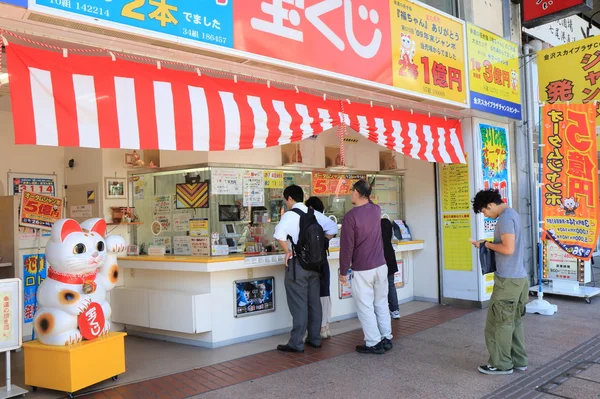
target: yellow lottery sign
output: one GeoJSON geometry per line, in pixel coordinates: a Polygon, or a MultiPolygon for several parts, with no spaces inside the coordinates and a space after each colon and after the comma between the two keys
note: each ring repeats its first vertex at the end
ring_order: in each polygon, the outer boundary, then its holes
{"type": "Polygon", "coordinates": [[[392,43],[393,86],[409,90],[416,93],[425,94],[455,103],[466,104],[468,89],[466,83],[464,22],[409,0],[390,0],[392,43]]]}
{"type": "MultiPolygon", "coordinates": [[[[568,102],[587,104],[591,102],[600,100],[600,36],[595,36],[590,38],[540,51],[537,56],[539,83],[539,91],[540,101],[549,104],[568,102]]],[[[597,118],[597,123],[600,123],[600,119],[597,118]]]]}
{"type": "Polygon", "coordinates": [[[469,77],[469,81],[471,101],[471,107],[478,110],[515,119],[521,119],[521,108],[520,79],[518,59],[518,45],[471,24],[467,24],[467,30],[469,77]]]}

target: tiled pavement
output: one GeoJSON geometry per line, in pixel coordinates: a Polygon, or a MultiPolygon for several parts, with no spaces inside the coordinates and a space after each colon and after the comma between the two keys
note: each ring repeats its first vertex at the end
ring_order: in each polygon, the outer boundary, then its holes
{"type": "Polygon", "coordinates": [[[592,398],[597,399],[600,395],[600,334],[560,357],[485,397],[485,399],[513,398],[518,399],[555,398],[581,399],[592,398]]]}
{"type": "MultiPolygon", "coordinates": [[[[287,370],[322,361],[353,352],[356,344],[363,342],[363,335],[361,330],[357,330],[337,335],[324,341],[321,349],[306,348],[304,354],[291,354],[271,351],[168,376],[122,386],[83,396],[83,398],[105,399],[109,398],[120,399],[181,399],[256,379],[287,370]]],[[[468,314],[471,310],[442,306],[438,306],[427,310],[403,317],[399,320],[392,320],[394,340],[415,334],[468,314]]]]}

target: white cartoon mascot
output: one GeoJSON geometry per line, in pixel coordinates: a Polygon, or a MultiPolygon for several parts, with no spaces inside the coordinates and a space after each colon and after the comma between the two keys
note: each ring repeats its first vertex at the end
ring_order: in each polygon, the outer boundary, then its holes
{"type": "Polygon", "coordinates": [[[411,39],[411,35],[407,34],[401,33],[401,60],[406,64],[414,64],[413,60],[416,52],[416,43],[411,39]]]}
{"type": "Polygon", "coordinates": [[[575,200],[574,196],[569,198],[564,198],[562,203],[560,206],[565,212],[566,217],[567,216],[575,216],[576,214],[575,210],[579,207],[579,203],[575,200]]]}
{"type": "Polygon", "coordinates": [[[518,73],[515,69],[511,70],[511,82],[512,90],[517,91],[518,89],[518,73]]]}
{"type": "Polygon", "coordinates": [[[125,242],[121,236],[109,236],[105,241],[106,223],[105,219],[89,219],[81,224],[71,219],[62,219],[54,224],[45,254],[48,265],[48,276],[41,284],[37,293],[38,305],[34,318],[34,328],[36,336],[42,344],[59,346],[77,343],[84,339],[91,340],[108,333],[110,329],[111,306],[106,299],[107,293],[114,288],[118,280],[119,270],[117,264],[117,255],[125,249],[125,242]]]}

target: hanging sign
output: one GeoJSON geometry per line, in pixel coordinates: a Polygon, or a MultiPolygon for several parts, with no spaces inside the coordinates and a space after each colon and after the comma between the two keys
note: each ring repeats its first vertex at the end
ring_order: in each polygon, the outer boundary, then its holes
{"type": "Polygon", "coordinates": [[[583,103],[588,104],[600,99],[600,77],[597,72],[600,61],[600,36],[595,36],[587,39],[555,47],[540,51],[537,56],[539,97],[541,102],[552,104],[563,102],[583,103]]]}
{"type": "Polygon", "coordinates": [[[50,230],[56,221],[62,218],[63,210],[63,200],[60,198],[26,191],[22,193],[19,225],[26,227],[38,228],[46,230],[50,230]]]}
{"type": "Polygon", "coordinates": [[[598,233],[598,165],[597,161],[595,123],[596,112],[594,104],[548,104],[542,108],[542,187],[541,191],[543,227],[546,235],[565,251],[575,257],[586,260],[590,260],[596,245],[598,233]]]}
{"type": "Polygon", "coordinates": [[[482,111],[519,120],[521,119],[521,101],[518,45],[471,24],[467,24],[469,79],[471,102],[471,108],[482,111]]]}
{"type": "Polygon", "coordinates": [[[353,184],[359,180],[366,180],[366,175],[340,174],[313,173],[312,178],[313,195],[339,195],[343,196],[351,194],[353,184]]]}
{"type": "Polygon", "coordinates": [[[49,0],[30,0],[30,9],[64,17],[81,20],[96,25],[124,30],[131,32],[173,41],[184,39],[194,42],[209,43],[227,47],[233,47],[233,0],[197,0],[193,1],[179,0],[120,0],[116,1],[96,0],[86,0],[86,2],[49,0]]]}
{"type": "Polygon", "coordinates": [[[529,28],[547,23],[562,18],[588,11],[593,8],[593,0],[522,0],[522,26],[529,28]]]}
{"type": "Polygon", "coordinates": [[[416,93],[428,95],[445,100],[463,104],[468,103],[466,79],[464,22],[430,8],[409,0],[395,0],[390,2],[392,49],[393,83],[395,87],[401,87],[416,93]]]}

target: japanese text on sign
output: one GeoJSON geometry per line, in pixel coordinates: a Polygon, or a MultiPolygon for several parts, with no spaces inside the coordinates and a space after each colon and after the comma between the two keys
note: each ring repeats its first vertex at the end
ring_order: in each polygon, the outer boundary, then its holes
{"type": "Polygon", "coordinates": [[[26,254],[22,256],[23,268],[24,304],[24,323],[28,323],[32,322],[36,310],[37,298],[36,296],[38,287],[47,276],[47,271],[44,254],[26,254]]]}
{"type": "Polygon", "coordinates": [[[521,119],[520,81],[517,45],[471,24],[468,24],[468,47],[471,97],[472,107],[479,110],[516,119],[521,119]]]}
{"type": "Polygon", "coordinates": [[[20,215],[20,225],[23,226],[50,230],[55,222],[62,218],[63,208],[63,200],[60,198],[26,191],[22,193],[20,215]]]}
{"type": "Polygon", "coordinates": [[[576,104],[568,106],[563,103],[543,106],[543,138],[542,187],[542,210],[545,232],[560,247],[571,255],[586,260],[591,257],[597,240],[598,200],[598,182],[595,137],[595,107],[591,104],[584,105],[576,104]]]}
{"type": "Polygon", "coordinates": [[[13,177],[12,181],[13,187],[13,193],[16,194],[26,191],[43,194],[54,196],[56,195],[56,189],[55,185],[56,181],[56,178],[37,178],[17,177],[13,177]]]}
{"type": "Polygon", "coordinates": [[[538,56],[539,92],[540,100],[552,104],[566,102],[580,102],[585,104],[600,100],[600,37],[596,36],[585,40],[571,43],[541,51],[538,56]]]}
{"type": "Polygon", "coordinates": [[[351,193],[353,184],[360,179],[366,180],[366,175],[347,175],[335,174],[313,173],[313,182],[312,186],[314,195],[347,195],[351,193]]]}
{"type": "Polygon", "coordinates": [[[350,1],[334,0],[257,0],[234,2],[235,30],[235,48],[241,50],[270,57],[390,85],[392,84],[389,48],[391,42],[389,16],[389,0],[358,0],[350,1]]]}
{"type": "Polygon", "coordinates": [[[112,1],[94,0],[79,1],[75,0],[34,0],[34,4],[31,8],[35,9],[37,5],[52,9],[94,18],[97,24],[104,25],[108,22],[112,22],[162,34],[166,34],[195,41],[216,44],[228,47],[233,47],[233,9],[232,0],[197,0],[193,1],[173,0],[116,0],[112,1]]]}
{"type": "Polygon", "coordinates": [[[392,0],[390,4],[392,35],[392,63],[394,71],[393,76],[394,86],[406,88],[415,92],[425,94],[452,101],[466,103],[465,53],[463,32],[465,27],[463,23],[416,4],[408,0],[392,0]]]}

